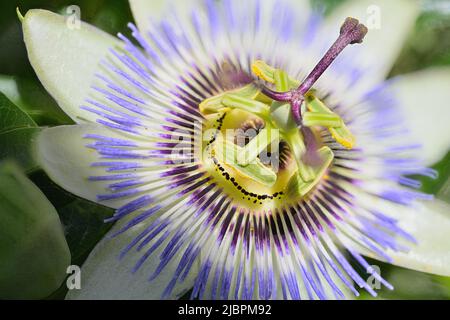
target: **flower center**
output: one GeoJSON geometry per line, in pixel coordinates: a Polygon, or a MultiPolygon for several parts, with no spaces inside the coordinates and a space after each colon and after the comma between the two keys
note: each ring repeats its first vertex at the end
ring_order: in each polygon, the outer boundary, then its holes
{"type": "Polygon", "coordinates": [[[268,65],[262,61],[255,61],[252,65],[252,71],[258,77],[273,85],[274,89],[259,86],[254,82],[233,90],[222,93],[204,100],[199,107],[204,116],[202,152],[204,166],[217,181],[220,186],[237,201],[244,202],[247,207],[271,209],[278,206],[277,202],[287,203],[307,197],[326,174],[334,158],[333,151],[316,138],[319,131],[326,129],[338,143],[347,148],[353,148],[355,139],[339,115],[330,110],[311,90],[313,85],[348,44],[361,43],[368,29],[353,18],[347,18],[341,28],[338,38],[313,70],[303,82],[293,79],[284,71],[268,65]]]}

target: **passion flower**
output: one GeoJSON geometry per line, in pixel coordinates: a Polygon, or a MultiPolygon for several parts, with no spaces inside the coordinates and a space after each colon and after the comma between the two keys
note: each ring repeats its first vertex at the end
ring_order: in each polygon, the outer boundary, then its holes
{"type": "MultiPolygon", "coordinates": [[[[425,111],[410,101],[405,112],[402,82],[380,84],[406,32],[394,24],[397,20],[391,5],[400,7],[405,21],[413,21],[416,10],[412,3],[381,1],[387,32],[374,31],[374,36],[363,41],[368,29],[355,18],[333,20],[332,29],[316,14],[312,13],[303,1],[254,1],[158,2],[164,18],[156,19],[143,1],[131,1],[138,27],[130,23],[133,40],[119,34],[120,42],[82,23],[81,30],[68,30],[64,25],[64,18],[44,11],[29,11],[23,20],[25,39],[31,61],[43,84],[78,125],[48,129],[38,139],[38,153],[42,166],[57,183],[75,194],[117,209],[108,222],[117,222],[110,235],[97,246],[82,269],[83,290],[69,293],[70,298],[165,298],[177,296],[192,288],[192,298],[235,299],[308,299],[345,298],[348,292],[358,295],[357,286],[376,296],[375,291],[349,261],[349,256],[370,275],[388,288],[393,288],[364,258],[362,254],[393,263],[441,274],[448,274],[449,253],[442,238],[449,228],[448,218],[428,209],[420,201],[433,198],[416,190],[421,185],[409,175],[436,176],[423,161],[426,149],[436,158],[448,149],[449,141],[445,137],[441,150],[419,146],[429,132],[408,125],[425,111]],[[377,43],[381,36],[395,53],[377,43]],[[361,42],[360,46],[344,49],[348,45],[361,42]],[[409,128],[422,134],[408,134],[409,128]]],[[[358,7],[365,8],[366,2],[358,0],[358,7]]]]}

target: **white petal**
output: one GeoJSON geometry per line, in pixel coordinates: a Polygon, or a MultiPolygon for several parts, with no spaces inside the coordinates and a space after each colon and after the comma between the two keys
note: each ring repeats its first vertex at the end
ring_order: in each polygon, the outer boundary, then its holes
{"type": "MultiPolygon", "coordinates": [[[[418,203],[412,208],[409,208],[391,203],[374,197],[369,197],[364,200],[368,205],[385,214],[397,220],[400,227],[414,237],[418,244],[415,244],[399,239],[401,243],[409,248],[409,252],[395,252],[389,249],[386,253],[393,259],[392,263],[399,266],[423,272],[431,273],[446,276],[450,276],[450,206],[446,203],[437,200],[428,202],[418,203]]],[[[380,259],[371,253],[358,248],[362,253],[376,259],[380,259]]]]}
{"type": "Polygon", "coordinates": [[[420,204],[416,210],[398,210],[394,216],[398,219],[400,225],[416,239],[419,244],[411,246],[411,250],[407,253],[399,253],[387,252],[393,259],[393,263],[399,266],[424,272],[432,273],[450,277],[450,206],[443,202],[436,201],[420,204]]]}
{"type": "MultiPolygon", "coordinates": [[[[99,162],[98,152],[85,146],[92,141],[83,138],[87,134],[97,134],[112,137],[118,137],[117,133],[104,127],[93,124],[84,124],[86,125],[61,126],[44,130],[38,137],[36,147],[36,153],[38,161],[49,176],[53,181],[68,191],[78,196],[92,201],[97,202],[96,196],[100,194],[108,194],[111,192],[106,187],[106,182],[87,180],[91,176],[100,176],[105,175],[104,168],[90,166],[94,162],[99,162]]],[[[127,200],[102,202],[100,203],[110,207],[117,208],[127,200]]]]}
{"type": "Polygon", "coordinates": [[[150,29],[149,25],[153,22],[157,21],[161,18],[168,8],[167,8],[172,1],[168,0],[156,0],[152,1],[142,0],[129,0],[129,2],[134,19],[138,29],[142,31],[150,29]]]}
{"type": "Polygon", "coordinates": [[[25,16],[23,23],[24,40],[27,48],[29,59],[40,80],[46,89],[55,99],[61,108],[76,122],[93,121],[94,115],[79,108],[86,98],[95,78],[95,74],[99,69],[99,63],[106,55],[109,49],[116,46],[120,46],[120,41],[100,30],[85,23],[81,23],[79,27],[66,17],[44,10],[29,10],[25,16]]]}
{"type": "Polygon", "coordinates": [[[186,0],[182,1],[170,0],[154,0],[150,1],[146,0],[129,0],[130,5],[136,25],[141,32],[145,32],[146,30],[150,30],[151,23],[157,23],[168,14],[174,7],[186,16],[188,16],[192,9],[200,4],[200,0],[186,0]]]}
{"type": "Polygon", "coordinates": [[[346,54],[352,54],[353,49],[355,57],[353,60],[355,64],[367,67],[369,72],[372,83],[377,83],[385,78],[399,54],[405,40],[412,28],[417,17],[419,10],[417,1],[401,0],[380,0],[376,1],[370,0],[352,0],[346,2],[335,10],[329,18],[327,22],[327,28],[332,28],[328,30],[336,30],[331,34],[337,34],[337,29],[347,17],[353,17],[358,19],[370,29],[363,43],[356,48],[346,49],[346,54]]]}
{"type": "Polygon", "coordinates": [[[434,201],[433,202],[425,203],[419,206],[417,210],[406,212],[399,211],[398,218],[401,226],[415,237],[418,242],[418,246],[412,246],[408,253],[401,253],[391,254],[394,260],[394,264],[404,267],[424,272],[446,276],[450,276],[450,206],[444,202],[434,201]]]}
{"type": "MultiPolygon", "coordinates": [[[[82,279],[81,290],[73,290],[68,293],[67,299],[99,300],[106,299],[160,299],[166,286],[172,278],[182,254],[175,255],[173,259],[153,281],[149,282],[148,279],[156,268],[160,261],[159,256],[161,252],[160,248],[151,255],[146,262],[134,275],[131,271],[135,265],[139,258],[141,258],[146,249],[140,252],[132,250],[121,260],[118,259],[121,250],[127,246],[148,224],[141,224],[137,226],[116,238],[108,239],[108,235],[113,234],[121,229],[126,222],[122,220],[116,224],[105,238],[95,247],[82,267],[81,273],[82,279]]],[[[194,280],[198,272],[198,264],[194,263],[191,271],[185,281],[176,285],[172,293],[172,298],[179,298],[186,292],[193,287],[194,280]]]]}
{"type": "Polygon", "coordinates": [[[393,81],[392,86],[395,93],[395,98],[399,100],[399,105],[405,118],[408,126],[414,139],[422,144],[423,147],[419,155],[424,159],[427,165],[431,165],[439,161],[450,149],[450,127],[448,122],[450,118],[450,68],[433,68],[399,77],[393,81]]]}

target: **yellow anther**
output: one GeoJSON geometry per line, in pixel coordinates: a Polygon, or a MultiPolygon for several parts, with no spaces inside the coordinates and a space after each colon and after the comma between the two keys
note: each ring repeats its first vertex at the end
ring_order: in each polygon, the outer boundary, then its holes
{"type": "MultiPolygon", "coordinates": [[[[257,60],[253,62],[251,67],[252,71],[257,77],[262,79],[270,83],[276,84],[276,75],[277,69],[265,63],[265,62],[261,60],[257,60]]],[[[292,89],[297,87],[301,84],[300,83],[299,81],[288,76],[287,81],[287,82],[289,89],[292,89]]]]}
{"type": "Polygon", "coordinates": [[[353,149],[353,146],[354,148],[356,142],[356,138],[354,136],[347,127],[346,127],[344,123],[340,128],[329,128],[329,130],[332,136],[337,142],[343,146],[348,149],[353,149]]]}
{"type": "Polygon", "coordinates": [[[251,68],[253,73],[258,77],[270,83],[274,83],[275,82],[273,74],[275,70],[275,69],[266,64],[263,60],[257,60],[252,63],[252,64],[251,68]]]}
{"type": "MultiPolygon", "coordinates": [[[[330,133],[335,140],[344,147],[348,149],[352,149],[356,142],[355,138],[343,121],[342,121],[340,127],[332,127],[328,128],[330,133]]],[[[312,112],[323,113],[336,114],[328,108],[323,102],[310,93],[306,95],[306,99],[307,109],[312,112]]]]}

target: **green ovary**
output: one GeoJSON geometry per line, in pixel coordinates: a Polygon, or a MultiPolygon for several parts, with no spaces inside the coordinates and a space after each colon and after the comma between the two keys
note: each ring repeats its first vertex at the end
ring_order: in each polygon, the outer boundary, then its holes
{"type": "MultiPolygon", "coordinates": [[[[308,149],[301,131],[292,119],[290,104],[273,100],[263,94],[254,83],[204,100],[200,105],[200,111],[206,116],[203,128],[202,159],[204,167],[213,177],[215,181],[234,201],[251,210],[273,210],[281,205],[296,202],[308,196],[326,175],[334,157],[332,150],[328,146],[319,145],[318,150],[313,150],[319,157],[319,163],[308,164],[303,160],[308,149]]],[[[348,148],[353,148],[354,138],[340,117],[334,113],[321,101],[310,92],[305,97],[303,117],[303,125],[315,132],[321,127],[326,127],[337,142],[348,148]]],[[[264,80],[274,84],[277,91],[284,92],[295,89],[299,82],[289,77],[284,71],[273,68],[260,61],[256,61],[252,66],[252,71],[264,80]]]]}

